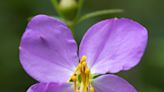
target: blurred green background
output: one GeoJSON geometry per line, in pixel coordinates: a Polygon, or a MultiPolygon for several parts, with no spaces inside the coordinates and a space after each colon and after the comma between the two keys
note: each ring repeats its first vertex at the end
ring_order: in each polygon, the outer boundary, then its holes
{"type": "MultiPolygon", "coordinates": [[[[149,31],[149,40],[145,55],[144,56],[141,63],[136,67],[129,71],[119,73],[119,75],[126,79],[133,85],[137,88],[138,92],[164,92],[164,0],[86,0],[82,9],[82,13],[88,13],[92,11],[103,9],[115,8],[124,9],[125,11],[119,14],[112,14],[94,18],[85,21],[79,24],[76,28],[76,38],[79,43],[82,36],[89,26],[102,19],[114,17],[127,17],[137,21],[146,26],[149,31]]],[[[24,92],[31,85],[37,82],[27,75],[21,66],[19,62],[19,55],[18,48],[21,36],[25,29],[28,22],[28,18],[38,14],[57,15],[50,1],[51,0],[0,0],[0,92],[24,92]]]]}

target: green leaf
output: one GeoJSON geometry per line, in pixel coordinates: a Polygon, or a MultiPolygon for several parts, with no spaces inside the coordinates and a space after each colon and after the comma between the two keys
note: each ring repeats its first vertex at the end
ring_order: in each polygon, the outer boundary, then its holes
{"type": "Polygon", "coordinates": [[[78,22],[80,22],[90,18],[103,15],[117,13],[122,13],[124,11],[121,9],[110,9],[106,10],[103,10],[97,11],[90,13],[87,14],[81,17],[78,22]]]}

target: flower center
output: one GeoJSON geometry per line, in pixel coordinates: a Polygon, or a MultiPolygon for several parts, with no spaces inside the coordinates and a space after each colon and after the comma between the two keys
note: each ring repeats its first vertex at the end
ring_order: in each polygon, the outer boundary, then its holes
{"type": "Polygon", "coordinates": [[[75,70],[73,75],[72,75],[68,81],[69,82],[74,82],[74,92],[94,92],[94,88],[91,84],[91,75],[90,70],[87,65],[86,60],[86,56],[82,56],[82,57],[79,64],[78,65],[75,70]]]}

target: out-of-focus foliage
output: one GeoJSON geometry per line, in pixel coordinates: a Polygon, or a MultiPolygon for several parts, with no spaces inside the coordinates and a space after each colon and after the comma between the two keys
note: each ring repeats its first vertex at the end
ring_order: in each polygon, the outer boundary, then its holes
{"type": "MultiPolygon", "coordinates": [[[[137,88],[139,92],[164,92],[164,85],[163,87],[164,79],[164,25],[163,27],[164,13],[163,11],[164,7],[164,0],[87,0],[84,4],[84,8],[82,10],[82,14],[91,12],[96,10],[113,8],[124,9],[124,13],[120,14],[112,14],[90,19],[83,22],[79,24],[76,28],[76,35],[75,37],[79,43],[82,36],[89,26],[98,21],[102,19],[113,17],[126,17],[131,18],[139,22],[148,28],[149,32],[149,40],[147,49],[141,63],[130,71],[124,72],[118,74],[126,79],[137,88]]],[[[1,0],[0,3],[0,92],[24,92],[32,84],[36,82],[30,77],[25,73],[19,62],[19,54],[18,49],[21,36],[25,28],[29,18],[35,15],[40,14],[46,14],[56,16],[56,12],[55,12],[50,0],[1,0]]]]}

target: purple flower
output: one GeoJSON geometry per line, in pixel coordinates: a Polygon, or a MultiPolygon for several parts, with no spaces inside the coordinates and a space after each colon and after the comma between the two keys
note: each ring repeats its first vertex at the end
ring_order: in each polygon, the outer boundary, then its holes
{"type": "Polygon", "coordinates": [[[104,20],[93,25],[85,34],[80,44],[79,51],[76,43],[73,37],[69,28],[62,22],[58,20],[48,16],[44,15],[38,15],[33,18],[29,23],[23,36],[20,45],[20,60],[23,67],[27,73],[39,82],[39,83],[33,85],[29,88],[27,92],[89,92],[137,92],[135,88],[132,86],[125,80],[110,73],[117,73],[117,72],[130,69],[139,63],[140,60],[143,55],[147,43],[148,35],[147,30],[143,26],[136,22],[126,18],[122,18],[118,19],[116,18],[104,20]]]}

